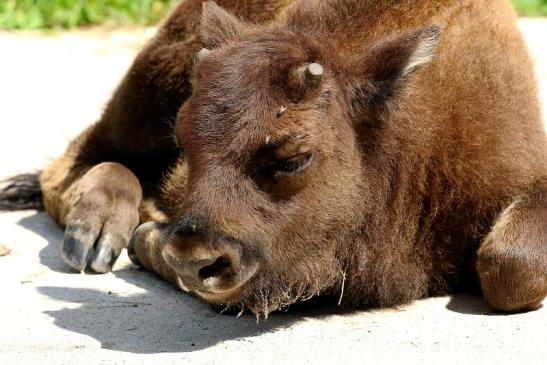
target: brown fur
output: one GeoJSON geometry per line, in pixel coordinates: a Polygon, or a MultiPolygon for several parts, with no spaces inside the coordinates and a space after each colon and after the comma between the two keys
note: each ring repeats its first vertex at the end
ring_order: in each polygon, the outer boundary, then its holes
{"type": "Polygon", "coordinates": [[[218,3],[239,18],[210,3],[202,7],[201,1],[187,0],[181,3],[138,57],[118,89],[100,121],[75,140],[65,155],[46,170],[41,178],[46,208],[59,223],[68,226],[64,252],[68,262],[80,270],[87,266],[100,272],[108,268],[98,250],[108,237],[119,237],[107,261],[110,265],[135,226],[142,185],[141,222],[152,219],[162,223],[143,227],[130,243],[132,257],[141,264],[212,302],[244,307],[263,314],[317,294],[340,296],[343,306],[395,306],[421,297],[449,292],[476,279],[475,262],[478,250],[478,274],[486,299],[495,310],[508,311],[535,309],[547,294],[547,159],[547,151],[532,67],[508,1],[407,1],[308,0],[292,1],[222,1],[218,3]],[[310,62],[320,63],[325,71],[320,84],[308,87],[298,70],[310,62]],[[309,162],[299,172],[279,172],[284,159],[309,162]],[[204,46],[213,50],[197,62],[194,55],[204,46]],[[194,282],[202,274],[214,281],[194,282]],[[172,143],[172,124],[178,146],[172,143]]]}

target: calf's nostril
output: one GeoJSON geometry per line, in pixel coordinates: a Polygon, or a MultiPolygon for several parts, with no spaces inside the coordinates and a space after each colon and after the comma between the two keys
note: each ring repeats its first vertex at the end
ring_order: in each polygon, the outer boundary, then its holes
{"type": "Polygon", "coordinates": [[[226,272],[226,270],[231,266],[229,259],[223,256],[221,256],[215,260],[212,264],[207,265],[200,268],[198,272],[199,276],[203,279],[207,279],[213,277],[218,276],[226,272]]]}

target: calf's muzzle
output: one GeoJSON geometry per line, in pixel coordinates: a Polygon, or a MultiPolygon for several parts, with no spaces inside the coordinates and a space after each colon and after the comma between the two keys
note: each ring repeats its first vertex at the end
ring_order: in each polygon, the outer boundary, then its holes
{"type": "Polygon", "coordinates": [[[183,289],[194,292],[208,301],[225,302],[236,296],[241,290],[244,285],[257,272],[258,264],[250,257],[245,257],[243,244],[235,240],[224,238],[196,228],[193,224],[191,228],[178,225],[164,225],[149,222],[142,225],[137,229],[128,247],[129,253],[133,261],[146,265],[139,252],[146,254],[145,246],[163,247],[160,255],[173,270],[176,276],[176,280],[183,289]],[[163,245],[157,245],[157,239],[163,241],[163,245]],[[151,240],[155,240],[156,244],[152,244],[151,240]]]}

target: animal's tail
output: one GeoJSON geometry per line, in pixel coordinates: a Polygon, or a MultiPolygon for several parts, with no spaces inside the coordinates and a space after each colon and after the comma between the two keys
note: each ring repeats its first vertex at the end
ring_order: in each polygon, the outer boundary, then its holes
{"type": "Polygon", "coordinates": [[[2,182],[7,184],[6,186],[0,189],[0,211],[12,211],[32,209],[42,210],[44,209],[42,197],[42,193],[39,181],[40,172],[35,173],[21,174],[8,179],[2,182]]]}

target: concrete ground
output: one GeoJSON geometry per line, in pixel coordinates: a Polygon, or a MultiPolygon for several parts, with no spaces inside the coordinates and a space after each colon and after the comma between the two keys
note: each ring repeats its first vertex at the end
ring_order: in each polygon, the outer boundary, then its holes
{"type": "MultiPolygon", "coordinates": [[[[62,364],[227,363],[378,363],[547,364],[547,307],[534,312],[514,315],[493,315],[479,296],[461,295],[423,300],[397,309],[343,312],[336,308],[309,311],[293,310],[273,315],[266,321],[258,323],[253,316],[219,315],[199,300],[184,294],[153,276],[132,266],[125,255],[120,258],[113,273],[105,275],[83,275],[70,272],[60,258],[61,231],[46,214],[33,211],[0,214],[0,243],[10,248],[11,254],[0,259],[0,364],[62,364]]],[[[0,178],[40,167],[63,151],[68,141],[87,125],[98,118],[102,106],[140,46],[154,30],[110,31],[87,31],[45,36],[36,34],[0,33],[0,178]]],[[[520,24],[530,45],[542,83],[543,99],[547,106],[547,51],[545,44],[547,20],[521,20],[520,24]]]]}

